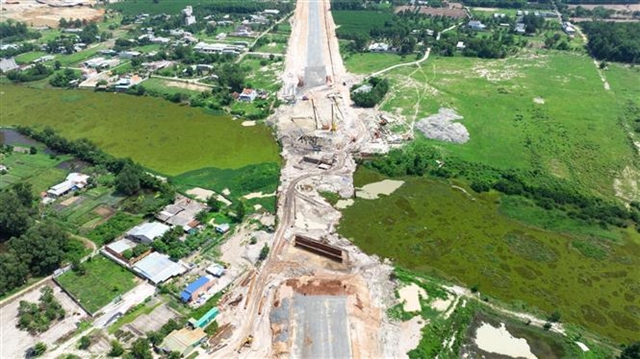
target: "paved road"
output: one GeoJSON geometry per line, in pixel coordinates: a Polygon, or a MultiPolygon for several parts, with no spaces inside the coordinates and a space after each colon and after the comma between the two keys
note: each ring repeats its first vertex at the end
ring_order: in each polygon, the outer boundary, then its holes
{"type": "Polygon", "coordinates": [[[305,296],[297,294],[293,299],[293,307],[292,316],[295,323],[290,330],[293,341],[292,358],[352,358],[349,337],[347,306],[347,296],[305,296]]]}

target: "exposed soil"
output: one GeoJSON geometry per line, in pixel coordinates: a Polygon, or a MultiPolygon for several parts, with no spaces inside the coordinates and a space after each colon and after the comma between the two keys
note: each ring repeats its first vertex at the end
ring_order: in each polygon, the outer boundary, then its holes
{"type": "Polygon", "coordinates": [[[62,18],[71,19],[78,19],[90,21],[97,21],[101,20],[104,14],[104,9],[97,9],[86,6],[66,7],[53,7],[39,3],[34,0],[20,0],[19,2],[10,4],[6,3],[2,3],[2,11],[3,19],[12,19],[23,22],[33,26],[46,26],[54,28],[58,27],[59,20],[62,18]]]}

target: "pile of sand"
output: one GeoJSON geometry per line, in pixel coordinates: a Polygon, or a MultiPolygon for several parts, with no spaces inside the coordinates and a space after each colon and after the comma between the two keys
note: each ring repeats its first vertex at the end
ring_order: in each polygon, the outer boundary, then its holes
{"type": "Polygon", "coordinates": [[[441,108],[438,113],[420,120],[416,124],[416,128],[422,132],[427,138],[456,143],[466,143],[469,139],[469,134],[465,126],[460,123],[454,121],[464,118],[451,109],[441,108]]]}

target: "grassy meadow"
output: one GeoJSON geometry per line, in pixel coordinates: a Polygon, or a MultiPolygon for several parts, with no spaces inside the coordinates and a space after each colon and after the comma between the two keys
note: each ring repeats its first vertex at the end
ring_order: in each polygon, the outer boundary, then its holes
{"type": "Polygon", "coordinates": [[[93,141],[108,153],[118,157],[129,157],[155,172],[172,176],[202,168],[213,167],[224,169],[237,169],[245,166],[279,161],[278,149],[270,130],[266,126],[243,127],[239,121],[232,121],[229,116],[214,116],[201,109],[180,106],[158,98],[137,98],[131,95],[73,90],[40,90],[3,84],[1,99],[3,105],[1,121],[4,125],[52,126],[64,136],[73,139],[85,137],[93,141]]]}
{"type": "Polygon", "coordinates": [[[432,141],[446,151],[467,161],[483,163],[502,168],[536,169],[565,178],[605,196],[614,196],[614,180],[620,177],[628,165],[635,169],[636,153],[628,138],[628,132],[621,124],[626,98],[620,94],[625,90],[638,98],[640,77],[639,71],[616,67],[605,75],[611,74],[611,91],[606,91],[590,58],[582,55],[552,51],[536,52],[527,50],[516,56],[502,60],[488,60],[458,57],[432,57],[420,67],[397,68],[390,75],[393,85],[391,93],[382,105],[383,109],[392,112],[399,111],[410,120],[416,120],[437,112],[440,107],[452,108],[465,118],[461,122],[470,132],[470,141],[463,145],[432,141]],[[618,82],[627,82],[619,87],[618,82]]]}
{"type": "Polygon", "coordinates": [[[135,275],[102,255],[98,255],[85,263],[86,271],[85,275],[79,275],[71,270],[57,278],[58,282],[68,291],[73,294],[88,311],[94,313],[111,302],[116,297],[125,293],[135,287],[135,275]]]}
{"type": "Polygon", "coordinates": [[[61,156],[54,159],[48,155],[40,152],[34,155],[14,152],[15,153],[0,155],[0,163],[10,168],[6,174],[0,174],[0,189],[7,187],[14,183],[25,181],[31,184],[35,194],[46,190],[51,186],[64,180],[68,172],[58,167],[58,165],[70,157],[65,156],[61,156]]]}
{"type": "MultiPolygon", "coordinates": [[[[513,304],[519,310],[541,311],[547,315],[557,309],[561,313],[563,322],[574,323],[621,342],[636,340],[640,325],[640,278],[635,274],[640,263],[640,243],[637,232],[621,230],[611,239],[598,237],[592,233],[574,233],[570,231],[554,232],[525,223],[501,214],[501,197],[496,193],[477,194],[469,189],[467,194],[446,182],[421,178],[403,178],[407,182],[390,196],[374,200],[357,199],[354,205],[344,210],[338,231],[368,253],[374,253],[394,260],[397,265],[418,272],[460,282],[468,286],[476,284],[482,293],[513,304]]],[[[378,179],[379,175],[366,169],[356,171],[356,187],[378,179]]]]}
{"type": "Polygon", "coordinates": [[[398,64],[415,61],[417,56],[411,55],[405,57],[392,53],[381,53],[369,52],[367,53],[356,53],[345,55],[344,62],[345,66],[350,73],[361,74],[368,74],[385,69],[386,68],[398,64]]]}

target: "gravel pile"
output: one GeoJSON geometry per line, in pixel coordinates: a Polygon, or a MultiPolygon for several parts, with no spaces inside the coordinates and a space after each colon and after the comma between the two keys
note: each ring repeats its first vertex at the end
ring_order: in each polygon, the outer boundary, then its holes
{"type": "Polygon", "coordinates": [[[453,122],[464,118],[451,109],[441,108],[438,113],[420,120],[416,124],[416,128],[420,130],[427,138],[456,143],[466,143],[469,139],[469,134],[466,128],[461,123],[453,122]]]}

